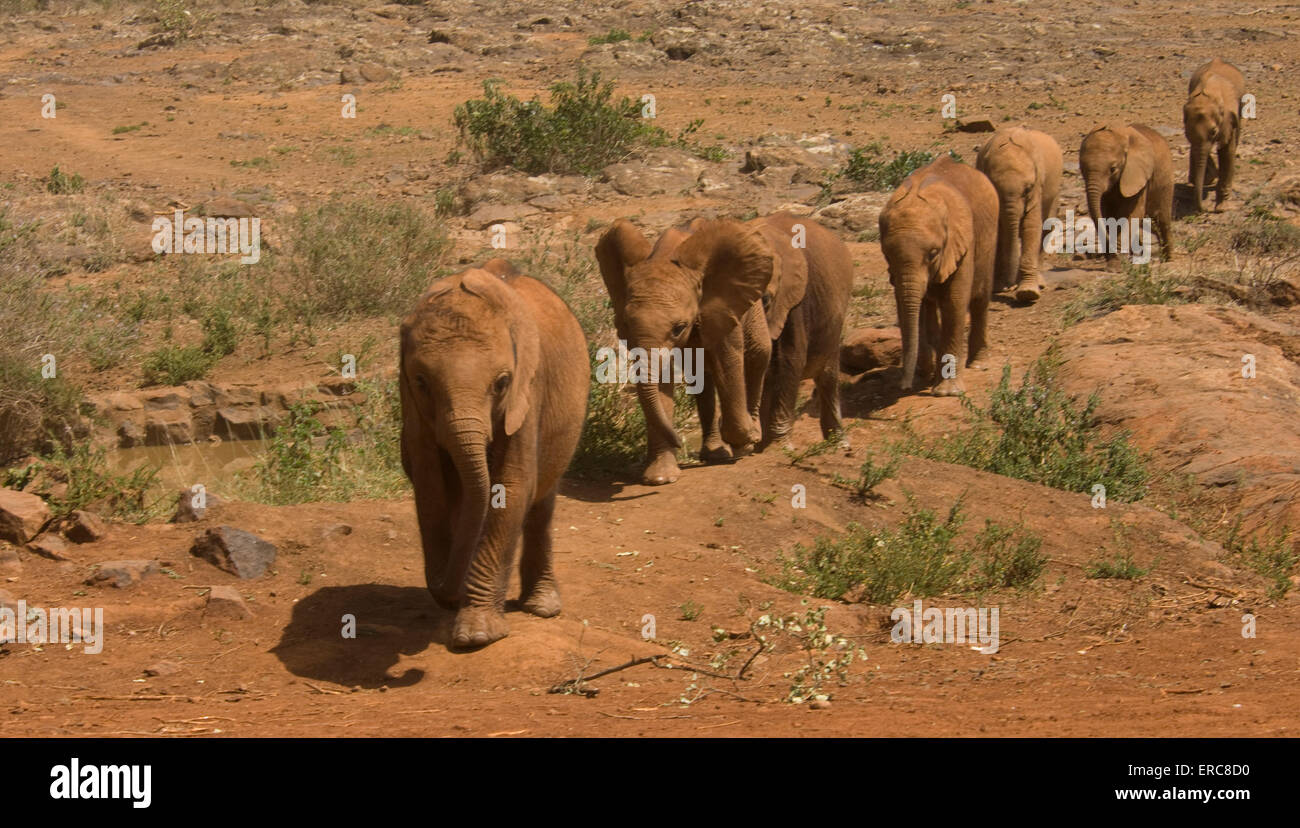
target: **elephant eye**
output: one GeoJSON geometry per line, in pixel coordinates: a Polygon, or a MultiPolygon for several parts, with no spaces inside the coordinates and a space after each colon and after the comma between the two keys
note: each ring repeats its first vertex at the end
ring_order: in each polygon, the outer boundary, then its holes
{"type": "Polygon", "coordinates": [[[938,247],[932,247],[928,252],[928,258],[931,260],[936,259],[940,252],[938,247]]]}
{"type": "Polygon", "coordinates": [[[414,381],[418,389],[423,392],[427,392],[429,389],[427,381],[423,375],[415,375],[414,381]]]}
{"type": "Polygon", "coordinates": [[[683,321],[675,323],[671,330],[671,334],[674,338],[679,337],[687,330],[688,323],[683,321]]]}
{"type": "Polygon", "coordinates": [[[511,380],[511,376],[508,374],[503,374],[498,377],[493,386],[495,392],[499,394],[505,391],[509,387],[511,380]]]}

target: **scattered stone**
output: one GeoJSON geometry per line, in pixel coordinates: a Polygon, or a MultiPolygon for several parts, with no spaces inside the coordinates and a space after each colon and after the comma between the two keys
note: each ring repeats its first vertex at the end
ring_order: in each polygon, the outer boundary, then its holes
{"type": "Polygon", "coordinates": [[[832,708],[830,700],[824,697],[817,697],[812,700],[809,705],[810,709],[815,710],[824,710],[832,708]]]}
{"type": "Polygon", "coordinates": [[[235,587],[226,585],[211,587],[207,599],[205,610],[205,616],[209,616],[234,620],[240,620],[252,617],[252,613],[246,604],[242,596],[235,587]]]}
{"type": "Polygon", "coordinates": [[[161,568],[158,560],[120,560],[100,563],[94,574],[86,580],[86,584],[98,586],[110,585],[119,589],[131,587],[141,582],[145,577],[156,572],[161,568]]]}
{"type": "Polygon", "coordinates": [[[0,489],[0,540],[7,540],[19,545],[27,543],[32,537],[36,536],[51,518],[51,512],[44,500],[36,495],[7,489],[0,489]]]}
{"type": "Polygon", "coordinates": [[[31,540],[28,545],[29,550],[43,557],[57,561],[67,561],[72,559],[67,555],[68,548],[64,539],[57,534],[45,533],[31,540]]]}
{"type": "Polygon", "coordinates": [[[173,662],[169,661],[161,661],[145,668],[143,672],[145,676],[154,677],[173,675],[180,671],[180,666],[173,662]]]}
{"type": "Polygon", "coordinates": [[[195,541],[191,553],[242,579],[260,578],[275,561],[277,550],[273,544],[249,532],[230,526],[220,526],[209,530],[195,541]]]}
{"type": "Polygon", "coordinates": [[[353,527],[345,523],[332,524],[322,528],[321,533],[322,538],[327,539],[351,535],[353,531],[353,527]]]}
{"type": "Polygon", "coordinates": [[[898,328],[861,328],[849,332],[846,336],[840,352],[840,367],[845,373],[858,374],[877,369],[901,364],[901,337],[898,328]]]}
{"type": "Polygon", "coordinates": [[[72,513],[64,524],[63,533],[67,539],[79,544],[95,542],[103,538],[108,531],[105,522],[96,514],[81,510],[77,510],[72,513]]]}
{"type": "Polygon", "coordinates": [[[1208,560],[1200,563],[1197,567],[1197,574],[1222,580],[1229,580],[1233,578],[1234,572],[1231,568],[1222,563],[1217,561],[1208,560]]]}
{"type": "Polygon", "coordinates": [[[202,506],[198,505],[198,495],[190,489],[181,489],[178,494],[178,502],[176,510],[171,519],[171,523],[187,523],[202,520],[209,511],[223,505],[223,500],[214,493],[205,491],[202,500],[202,506]]]}

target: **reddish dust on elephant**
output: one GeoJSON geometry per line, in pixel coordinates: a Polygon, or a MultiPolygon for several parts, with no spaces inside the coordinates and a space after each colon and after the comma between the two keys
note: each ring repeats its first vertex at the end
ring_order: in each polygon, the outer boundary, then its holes
{"type": "Polygon", "coordinates": [[[99,641],[0,643],[0,708],[6,736],[174,736],[1289,735],[1297,731],[1300,613],[1296,610],[1300,385],[1299,178],[1293,23],[1285,9],[1202,6],[1159,0],[1132,7],[1045,3],[567,3],[275,4],[169,18],[152,5],[51,0],[49,10],[16,9],[0,27],[0,100],[12,169],[0,219],[0,440],[22,439],[0,466],[0,621],[103,610],[99,641]],[[701,348],[699,387],[596,381],[598,350],[701,348]],[[1073,234],[1099,220],[1151,220],[1149,263],[1127,251],[1048,249],[1052,217],[1073,234]],[[900,638],[897,618],[917,610],[997,620],[996,640],[900,638]],[[605,137],[579,146],[556,131],[482,132],[505,112],[557,112],[605,137]],[[207,249],[206,228],[259,233],[260,260],[207,249]],[[157,223],[177,215],[204,225],[173,253],[156,253],[157,223]],[[573,104],[611,80],[611,118],[573,104]],[[42,443],[41,416],[71,410],[74,427],[42,443]],[[590,153],[618,135],[633,135],[625,152],[590,153]]]}

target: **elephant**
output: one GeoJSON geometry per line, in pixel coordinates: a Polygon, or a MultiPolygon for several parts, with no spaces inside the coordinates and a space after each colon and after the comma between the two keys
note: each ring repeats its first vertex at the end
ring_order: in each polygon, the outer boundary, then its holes
{"type": "Polygon", "coordinates": [[[1015,288],[1017,301],[1032,303],[1040,297],[1042,289],[1039,264],[1045,230],[1043,221],[1056,215],[1063,169],[1062,151],[1056,141],[1046,133],[1024,127],[1009,127],[998,130],[978,151],[976,168],[987,176],[998,192],[999,209],[994,291],[1015,288]]]}
{"type": "Polygon", "coordinates": [[[1188,182],[1192,186],[1197,213],[1203,211],[1203,194],[1207,167],[1212,149],[1216,151],[1218,164],[1215,206],[1217,212],[1230,195],[1241,124],[1241,104],[1245,92],[1244,77],[1236,67],[1216,58],[1197,69],[1189,81],[1188,98],[1183,109],[1184,132],[1190,146],[1188,182]]]}
{"type": "Polygon", "coordinates": [[[544,284],[519,273],[504,259],[497,259],[434,282],[400,326],[399,389],[402,415],[401,463],[413,486],[428,589],[440,605],[456,611],[450,644],[457,648],[482,647],[509,634],[504,610],[517,542],[523,538],[520,572],[522,610],[545,618],[557,615],[562,607],[553,568],[550,530],[558,484],[577,446],[584,423],[590,375],[586,340],[579,324],[562,300],[544,284]]]}
{"type": "MultiPolygon", "coordinates": [[[[845,244],[817,224],[784,213],[743,223],[732,220],[702,220],[668,231],[654,246],[629,222],[620,218],[600,239],[595,251],[614,310],[618,336],[634,348],[699,347],[704,351],[704,388],[697,398],[703,433],[701,458],[709,462],[747,454],[787,435],[792,428],[799,381],[815,378],[820,404],[823,435],[841,431],[838,379],[838,350],[852,282],[852,260],[845,244]]],[[[637,392],[646,417],[649,447],[642,479],[647,484],[671,483],[680,475],[674,450],[682,444],[672,425],[672,383],[638,383],[637,392]]]]}
{"type": "MultiPolygon", "coordinates": [[[[1084,183],[1089,214],[1093,220],[1098,244],[1108,237],[1104,227],[1115,220],[1129,220],[1131,226],[1142,218],[1153,219],[1165,261],[1173,258],[1172,241],[1173,185],[1172,158],[1167,140],[1146,125],[1113,122],[1093,129],[1083,140],[1079,153],[1080,170],[1084,183]]],[[[1111,259],[1117,252],[1112,244],[1105,247],[1106,258],[1111,259]]]]}
{"type": "Polygon", "coordinates": [[[988,356],[986,333],[996,258],[996,236],[999,204],[997,190],[983,173],[946,155],[913,172],[890,197],[879,216],[880,241],[894,289],[903,349],[901,390],[911,391],[917,376],[935,380],[930,393],[938,397],[964,394],[961,366],[976,367],[988,356]],[[934,376],[936,355],[942,355],[939,376],[934,376]]]}

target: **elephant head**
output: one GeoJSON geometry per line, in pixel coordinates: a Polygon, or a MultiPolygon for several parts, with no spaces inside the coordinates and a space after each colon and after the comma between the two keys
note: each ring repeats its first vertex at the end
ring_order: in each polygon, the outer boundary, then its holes
{"type": "Polygon", "coordinates": [[[941,181],[923,181],[920,176],[912,176],[890,198],[879,217],[880,238],[895,295],[904,353],[901,389],[908,392],[913,387],[924,328],[921,318],[923,300],[931,289],[944,284],[954,277],[970,251],[973,241],[973,219],[967,200],[950,185],[941,181]]]}
{"type": "Polygon", "coordinates": [[[1202,192],[1205,184],[1207,166],[1211,163],[1211,152],[1217,146],[1227,146],[1232,144],[1237,131],[1239,115],[1237,109],[1225,106],[1221,97],[1202,85],[1190,95],[1183,109],[1184,132],[1190,146],[1189,161],[1189,181],[1193,187],[1196,210],[1203,210],[1202,192]]]}
{"type": "Polygon", "coordinates": [[[529,415],[539,361],[539,334],[522,300],[503,280],[514,273],[508,262],[493,260],[483,267],[435,281],[400,326],[399,386],[403,417],[402,460],[419,496],[439,497],[455,519],[447,560],[431,560],[431,546],[425,542],[426,573],[431,591],[446,604],[462,602],[470,563],[482,536],[490,501],[491,475],[490,451],[494,441],[517,433],[529,415]]]}
{"type": "MultiPolygon", "coordinates": [[[[1116,188],[1126,198],[1135,196],[1147,186],[1155,167],[1155,156],[1149,141],[1130,126],[1114,123],[1098,127],[1086,136],[1081,146],[1079,157],[1080,170],[1084,181],[1089,213],[1095,224],[1102,219],[1100,206],[1102,194],[1116,188]]],[[[1101,227],[1097,224],[1097,239],[1101,239],[1101,227]]]]}
{"type": "MultiPolygon", "coordinates": [[[[756,442],[758,437],[746,407],[742,339],[739,322],[755,303],[762,300],[769,329],[774,339],[779,333],[791,308],[801,300],[807,284],[807,268],[802,258],[785,255],[756,222],[742,224],[731,220],[697,220],[685,228],[669,229],[653,248],[630,222],[620,219],[603,235],[595,250],[613,306],[618,334],[632,348],[682,348],[694,335],[705,349],[708,369],[718,390],[722,409],[722,436],[730,445],[741,446],[756,442]]],[[[657,389],[643,382],[636,388],[647,418],[647,427],[673,448],[682,444],[661,404],[657,389]]]]}

